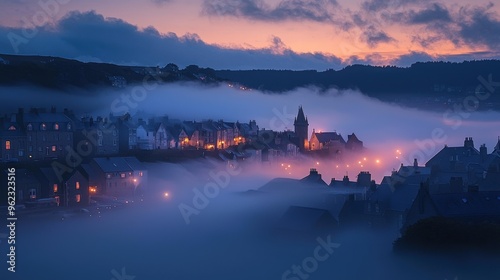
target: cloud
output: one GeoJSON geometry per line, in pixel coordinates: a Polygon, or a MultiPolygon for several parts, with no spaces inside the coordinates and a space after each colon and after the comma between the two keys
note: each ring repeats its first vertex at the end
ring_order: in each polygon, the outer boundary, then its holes
{"type": "Polygon", "coordinates": [[[413,11],[410,12],[408,20],[408,23],[413,24],[425,24],[431,22],[438,21],[447,22],[451,21],[450,13],[445,7],[437,3],[433,3],[430,8],[424,9],[417,12],[413,11]]]}
{"type": "Polygon", "coordinates": [[[318,22],[334,22],[334,15],[332,8],[339,6],[335,0],[321,0],[317,1],[311,0],[282,0],[277,6],[272,7],[263,1],[259,0],[205,0],[203,3],[203,13],[212,16],[223,16],[244,17],[250,19],[268,21],[301,20],[308,20],[318,22]]]}
{"type": "Polygon", "coordinates": [[[392,9],[408,6],[413,5],[420,5],[429,2],[429,0],[368,0],[361,3],[361,9],[367,11],[372,12],[376,12],[387,9],[391,8],[392,9]]]}
{"type": "Polygon", "coordinates": [[[372,25],[371,25],[364,31],[361,37],[361,39],[367,43],[371,48],[377,47],[380,43],[389,43],[397,41],[385,32],[381,30],[379,30],[372,25]]]}
{"type": "Polygon", "coordinates": [[[470,45],[476,45],[479,43],[489,47],[491,49],[498,49],[500,46],[500,21],[497,14],[488,11],[494,6],[491,3],[484,7],[478,7],[471,9],[462,9],[461,12],[462,17],[457,21],[457,23],[460,29],[458,34],[463,42],[470,45]]]}
{"type": "Polygon", "coordinates": [[[166,64],[172,62],[182,67],[192,64],[219,69],[253,69],[257,68],[276,69],[319,69],[323,70],[331,68],[337,69],[342,66],[341,60],[335,56],[319,53],[298,53],[291,51],[278,37],[274,38],[269,47],[261,49],[231,49],[205,43],[197,34],[187,34],[183,36],[178,36],[174,33],[162,34],[153,27],[141,29],[120,19],[106,18],[93,11],[83,13],[77,12],[71,12],[53,26],[43,26],[31,32],[32,36],[26,37],[27,31],[20,28],[10,28],[0,27],[0,53],[17,54],[32,54],[64,57],[72,59],[86,57],[96,61],[120,64],[153,66],[166,64]],[[22,40],[17,42],[18,53],[14,49],[8,34],[13,34],[22,40]]]}

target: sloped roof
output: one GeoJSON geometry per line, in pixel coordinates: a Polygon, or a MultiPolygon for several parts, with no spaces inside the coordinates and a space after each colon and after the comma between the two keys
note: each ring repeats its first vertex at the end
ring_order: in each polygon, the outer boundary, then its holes
{"type": "Polygon", "coordinates": [[[319,229],[326,227],[333,227],[337,225],[336,219],[330,214],[328,210],[323,209],[306,207],[298,206],[290,206],[286,211],[282,217],[279,223],[280,227],[291,230],[304,231],[319,229]]]}
{"type": "Polygon", "coordinates": [[[23,116],[23,120],[25,123],[29,123],[54,122],[71,122],[71,119],[63,113],[24,113],[23,116]]]}
{"type": "Polygon", "coordinates": [[[390,210],[402,212],[410,209],[420,189],[420,185],[416,185],[412,184],[411,185],[406,184],[400,185],[395,187],[390,200],[390,204],[389,208],[390,210]]]}
{"type": "Polygon", "coordinates": [[[94,158],[94,160],[99,167],[100,167],[103,172],[129,172],[134,171],[123,157],[109,157],[107,158],[94,158]]]}
{"type": "Polygon", "coordinates": [[[342,136],[339,134],[335,132],[315,132],[315,135],[319,142],[322,143],[326,143],[332,141],[338,141],[341,143],[346,143],[342,136]]]}
{"type": "Polygon", "coordinates": [[[425,167],[431,167],[435,165],[442,166],[449,166],[449,163],[452,158],[458,156],[458,161],[465,163],[473,162],[477,163],[481,162],[478,150],[472,147],[465,147],[445,147],[440,151],[426,163],[425,167]]]}

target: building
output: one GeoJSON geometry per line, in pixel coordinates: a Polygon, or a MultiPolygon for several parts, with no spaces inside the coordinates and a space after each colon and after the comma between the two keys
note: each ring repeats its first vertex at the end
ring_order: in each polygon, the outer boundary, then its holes
{"type": "Polygon", "coordinates": [[[300,151],[303,152],[309,149],[308,132],[308,128],[309,124],[307,118],[304,114],[302,106],[300,106],[298,112],[298,114],[294,121],[294,128],[295,134],[298,139],[299,147],[300,151]]]}
{"type": "Polygon", "coordinates": [[[335,132],[317,132],[316,133],[314,129],[311,136],[310,145],[310,150],[314,151],[317,150],[322,150],[327,151],[331,154],[336,155],[341,155],[344,151],[346,147],[346,143],[342,136],[335,132]]]}
{"type": "Polygon", "coordinates": [[[46,168],[40,168],[40,180],[43,198],[54,198],[54,199],[58,206],[67,206],[71,207],[88,205],[90,201],[89,196],[89,179],[78,169],[73,169],[73,171],[69,173],[64,173],[61,181],[53,168],[48,167],[46,168]]]}
{"type": "Polygon", "coordinates": [[[134,157],[107,157],[105,158],[96,158],[91,161],[89,165],[91,170],[88,172],[90,177],[89,179],[91,187],[95,187],[96,191],[95,190],[96,195],[101,195],[121,197],[134,197],[142,193],[147,185],[147,171],[141,163],[134,157]]]}

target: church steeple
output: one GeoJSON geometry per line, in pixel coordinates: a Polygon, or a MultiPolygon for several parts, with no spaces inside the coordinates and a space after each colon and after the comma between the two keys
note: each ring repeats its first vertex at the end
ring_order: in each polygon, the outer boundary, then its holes
{"type": "Polygon", "coordinates": [[[309,146],[308,141],[308,122],[307,117],[305,117],[302,106],[299,106],[298,114],[294,122],[295,134],[299,141],[299,147],[301,151],[305,151],[308,147],[309,146]]]}
{"type": "Polygon", "coordinates": [[[299,109],[297,117],[295,118],[294,125],[308,125],[308,121],[304,114],[302,106],[299,106],[299,109]]]}

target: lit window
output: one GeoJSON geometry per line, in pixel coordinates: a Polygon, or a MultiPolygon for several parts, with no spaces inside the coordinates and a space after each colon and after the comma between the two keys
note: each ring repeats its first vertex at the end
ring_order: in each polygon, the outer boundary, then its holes
{"type": "Polygon", "coordinates": [[[112,176],[112,174],[107,174],[107,178],[110,179],[112,176]]]}
{"type": "Polygon", "coordinates": [[[45,129],[46,131],[46,124],[42,123],[40,127],[40,129],[44,131],[45,129]]]}
{"type": "Polygon", "coordinates": [[[59,124],[55,123],[54,126],[54,130],[59,130],[59,124]]]}
{"type": "Polygon", "coordinates": [[[14,131],[17,129],[13,126],[10,126],[8,130],[10,131],[14,131]]]}
{"type": "Polygon", "coordinates": [[[126,176],[126,174],[125,173],[121,173],[120,176],[121,178],[125,178],[126,176]]]}
{"type": "Polygon", "coordinates": [[[143,176],[143,172],[139,172],[139,176],[143,177],[141,176],[143,176]]]}
{"type": "Polygon", "coordinates": [[[27,129],[28,131],[32,131],[33,129],[33,127],[31,123],[27,125],[27,129]]]}
{"type": "Polygon", "coordinates": [[[75,199],[76,203],[80,203],[81,199],[81,195],[80,194],[76,194],[78,195],[75,195],[75,199]]]}
{"type": "Polygon", "coordinates": [[[75,186],[76,190],[79,190],[80,189],[80,185],[79,182],[76,182],[75,186]]]}
{"type": "Polygon", "coordinates": [[[67,126],[67,130],[71,130],[71,126],[72,127],[70,123],[68,123],[67,126]]]}
{"type": "Polygon", "coordinates": [[[53,145],[51,150],[53,151],[51,152],[56,152],[57,151],[57,147],[54,145],[53,145]]]}
{"type": "Polygon", "coordinates": [[[54,184],[53,187],[53,192],[56,193],[57,193],[58,189],[58,185],[56,184],[54,184]]]}
{"type": "Polygon", "coordinates": [[[5,143],[5,148],[6,150],[10,150],[11,148],[11,143],[8,139],[5,143]]]}

